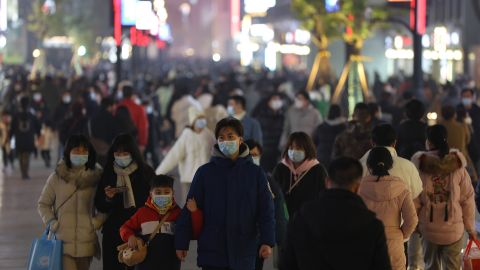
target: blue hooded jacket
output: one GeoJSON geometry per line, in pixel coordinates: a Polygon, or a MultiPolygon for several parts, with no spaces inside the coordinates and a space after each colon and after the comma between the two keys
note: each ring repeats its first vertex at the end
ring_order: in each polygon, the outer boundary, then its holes
{"type": "MultiPolygon", "coordinates": [[[[253,163],[247,145],[241,144],[240,149],[241,156],[235,161],[226,157],[221,153],[216,145],[210,162],[200,167],[195,175],[187,198],[195,198],[198,208],[202,210],[204,219],[203,229],[198,240],[198,257],[197,262],[199,266],[222,267],[238,270],[254,269],[258,250],[258,244],[274,246],[275,242],[275,230],[274,207],[273,201],[266,177],[262,169],[253,163]]],[[[188,250],[190,241],[192,237],[192,230],[190,213],[185,206],[177,222],[176,229],[175,246],[177,250],[188,250]]]]}

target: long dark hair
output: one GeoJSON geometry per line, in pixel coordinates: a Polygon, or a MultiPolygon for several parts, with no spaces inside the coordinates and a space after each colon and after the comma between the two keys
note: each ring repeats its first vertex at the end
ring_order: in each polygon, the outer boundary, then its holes
{"type": "Polygon", "coordinates": [[[392,168],[393,164],[393,159],[388,149],[384,147],[374,147],[370,152],[367,161],[367,165],[371,172],[372,176],[378,176],[377,181],[381,178],[380,177],[389,175],[388,171],[392,168]]]}
{"type": "Polygon", "coordinates": [[[450,152],[450,148],[447,141],[448,135],[447,129],[442,125],[435,125],[427,128],[427,132],[426,133],[428,141],[433,145],[433,149],[431,150],[437,150],[438,152],[439,157],[442,158],[450,152]]]}
{"type": "Polygon", "coordinates": [[[71,169],[72,168],[72,164],[70,158],[70,154],[73,148],[80,147],[80,146],[84,147],[88,149],[88,160],[86,164],[85,165],[85,170],[91,170],[95,169],[96,163],[96,152],[93,146],[85,135],[71,135],[67,140],[63,154],[63,160],[64,160],[67,167],[67,168],[71,169]]]}
{"type": "Polygon", "coordinates": [[[116,130],[117,134],[121,134],[126,133],[133,135],[136,135],[137,131],[136,128],[129,111],[127,107],[123,106],[121,106],[117,108],[115,115],[116,130]]]}
{"type": "Polygon", "coordinates": [[[114,153],[118,151],[124,151],[130,153],[132,157],[133,162],[137,163],[138,168],[143,168],[145,164],[144,160],[141,154],[137,144],[135,141],[134,137],[129,134],[121,134],[116,137],[113,142],[107,154],[107,160],[105,168],[105,171],[113,170],[114,159],[114,153]]]}

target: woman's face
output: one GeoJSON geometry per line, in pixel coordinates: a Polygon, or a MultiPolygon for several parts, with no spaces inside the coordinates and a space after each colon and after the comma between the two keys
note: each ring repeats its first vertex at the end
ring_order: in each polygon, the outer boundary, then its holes
{"type": "Polygon", "coordinates": [[[73,148],[70,153],[76,155],[87,155],[89,154],[88,150],[89,149],[84,146],[80,146],[73,148]]]}
{"type": "Polygon", "coordinates": [[[128,152],[123,150],[117,150],[119,151],[115,151],[114,154],[115,157],[126,157],[130,155],[132,155],[128,152]]]}
{"type": "Polygon", "coordinates": [[[291,142],[293,143],[289,146],[289,150],[296,150],[303,151],[306,149],[304,149],[300,146],[295,143],[297,142],[291,142]]]}

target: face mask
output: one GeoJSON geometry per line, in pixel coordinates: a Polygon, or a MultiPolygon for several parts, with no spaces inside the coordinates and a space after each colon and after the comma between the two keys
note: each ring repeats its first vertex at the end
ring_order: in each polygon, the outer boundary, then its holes
{"type": "Polygon", "coordinates": [[[123,92],[122,91],[118,91],[116,95],[117,99],[121,100],[122,98],[123,100],[123,92]]]}
{"type": "Polygon", "coordinates": [[[63,96],[62,101],[66,104],[70,103],[71,101],[71,96],[63,96]]]}
{"type": "Polygon", "coordinates": [[[278,110],[282,108],[283,107],[283,103],[282,100],[272,100],[270,103],[270,107],[274,110],[278,110]]]}
{"type": "Polygon", "coordinates": [[[132,162],[133,160],[131,156],[132,155],[127,155],[129,156],[115,156],[115,163],[119,166],[123,168],[125,168],[129,166],[132,162]]]}
{"type": "Polygon", "coordinates": [[[227,109],[227,113],[231,116],[233,116],[235,113],[234,107],[232,106],[228,106],[227,109]]]}
{"type": "Polygon", "coordinates": [[[134,99],[134,103],[138,105],[141,105],[141,101],[138,97],[134,99]]]}
{"type": "Polygon", "coordinates": [[[288,152],[288,156],[290,160],[296,163],[299,163],[305,160],[305,151],[301,150],[297,150],[289,149],[288,152]]]}
{"type": "Polygon", "coordinates": [[[207,125],[207,120],[203,118],[199,119],[198,118],[195,122],[195,128],[200,129],[202,129],[206,127],[207,125]]]}
{"type": "Polygon", "coordinates": [[[172,200],[172,195],[153,195],[152,198],[154,203],[160,208],[167,208],[171,206],[172,204],[173,198],[172,200]]]}
{"type": "Polygon", "coordinates": [[[237,153],[238,149],[239,149],[238,142],[236,141],[221,141],[223,142],[218,142],[219,148],[222,153],[226,156],[230,157],[237,153]]]}
{"type": "Polygon", "coordinates": [[[41,101],[42,97],[41,94],[36,93],[36,94],[33,95],[33,100],[37,102],[41,101]]]}
{"type": "Polygon", "coordinates": [[[294,107],[300,109],[304,107],[304,102],[302,100],[296,99],[295,100],[294,107]]]}
{"type": "Polygon", "coordinates": [[[95,92],[91,92],[90,95],[90,99],[95,101],[97,98],[97,96],[95,92]]]}
{"type": "Polygon", "coordinates": [[[146,109],[147,114],[152,114],[153,112],[153,107],[151,106],[147,106],[146,109]]]}
{"type": "Polygon", "coordinates": [[[88,155],[72,154],[70,154],[70,160],[72,164],[72,165],[76,167],[85,165],[88,161],[88,155]]]}
{"type": "Polygon", "coordinates": [[[258,166],[260,166],[260,156],[256,156],[258,157],[252,157],[253,163],[258,166]]]}
{"type": "Polygon", "coordinates": [[[471,106],[473,102],[474,101],[470,98],[462,98],[462,104],[465,106],[471,106]]]}

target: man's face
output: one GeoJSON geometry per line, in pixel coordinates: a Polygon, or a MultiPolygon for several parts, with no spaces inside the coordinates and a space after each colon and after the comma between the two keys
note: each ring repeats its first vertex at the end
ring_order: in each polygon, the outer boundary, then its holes
{"type": "Polygon", "coordinates": [[[473,95],[471,91],[466,91],[462,93],[462,98],[468,98],[473,99],[473,95]]]}
{"type": "Polygon", "coordinates": [[[236,115],[237,114],[242,112],[242,108],[241,108],[240,104],[239,104],[234,100],[230,99],[228,102],[228,107],[232,107],[236,115]]]}
{"type": "Polygon", "coordinates": [[[225,127],[221,129],[218,135],[218,142],[229,141],[237,141],[238,145],[240,145],[242,141],[242,139],[236,132],[233,128],[229,127],[225,127]]]}

